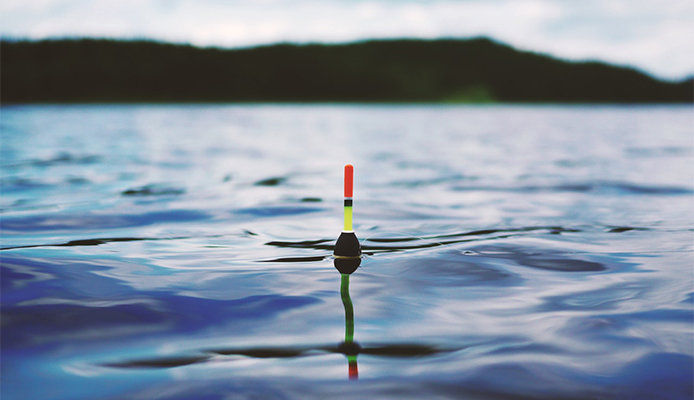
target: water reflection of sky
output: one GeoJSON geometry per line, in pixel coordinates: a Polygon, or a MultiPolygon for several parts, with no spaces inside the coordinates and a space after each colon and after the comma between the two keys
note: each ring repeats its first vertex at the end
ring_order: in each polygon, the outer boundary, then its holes
{"type": "Polygon", "coordinates": [[[5,107],[2,111],[2,248],[2,283],[2,393],[9,398],[121,398],[180,398],[238,392],[241,396],[321,398],[346,394],[381,398],[397,388],[415,397],[461,393],[497,396],[509,394],[540,397],[603,396],[687,398],[691,392],[694,285],[692,275],[692,148],[688,107],[244,106],[138,106],[5,107]],[[345,316],[340,294],[340,277],[331,264],[331,247],[341,227],[342,164],[356,165],[355,226],[365,254],[362,266],[349,279],[355,317],[355,338],[364,350],[358,355],[360,384],[349,386],[345,356],[336,349],[344,338],[345,316]]]}

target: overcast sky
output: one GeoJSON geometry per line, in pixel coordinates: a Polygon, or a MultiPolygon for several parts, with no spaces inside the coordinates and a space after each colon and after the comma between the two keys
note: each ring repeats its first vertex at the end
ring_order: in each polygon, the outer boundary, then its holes
{"type": "Polygon", "coordinates": [[[570,59],[598,59],[614,63],[631,65],[664,78],[681,78],[694,73],[694,0],[443,0],[425,1],[403,0],[142,0],[0,0],[0,34],[6,37],[43,38],[58,36],[79,36],[125,38],[148,38],[207,46],[235,47],[284,41],[303,42],[309,41],[338,42],[367,38],[416,37],[422,38],[488,36],[520,48],[543,52],[570,59]]]}

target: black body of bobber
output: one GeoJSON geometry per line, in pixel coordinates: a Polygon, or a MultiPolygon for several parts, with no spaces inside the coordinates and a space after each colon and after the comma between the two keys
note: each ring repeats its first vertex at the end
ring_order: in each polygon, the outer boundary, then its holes
{"type": "Polygon", "coordinates": [[[354,232],[345,232],[343,231],[338,238],[334,250],[334,255],[338,257],[359,257],[361,254],[361,250],[359,241],[354,232]]]}

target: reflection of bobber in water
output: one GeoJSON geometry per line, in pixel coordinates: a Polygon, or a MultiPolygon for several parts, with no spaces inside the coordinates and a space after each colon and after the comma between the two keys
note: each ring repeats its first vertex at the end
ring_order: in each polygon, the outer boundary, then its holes
{"type": "Polygon", "coordinates": [[[335,258],[334,262],[335,266],[341,274],[341,282],[340,293],[345,312],[345,337],[344,342],[339,345],[338,351],[346,355],[348,359],[349,371],[349,379],[358,379],[357,356],[361,349],[360,345],[354,341],[354,317],[353,306],[349,292],[349,286],[350,274],[356,270],[360,263],[360,258],[344,259],[335,258]]]}
{"type": "Polygon", "coordinates": [[[336,243],[334,251],[334,266],[341,274],[341,297],[345,311],[345,341],[339,346],[338,350],[347,356],[349,368],[349,379],[358,379],[357,356],[361,348],[358,343],[354,341],[354,316],[353,307],[349,292],[349,282],[350,276],[359,266],[361,262],[361,247],[352,227],[353,165],[345,165],[344,188],[344,228],[336,243]]]}

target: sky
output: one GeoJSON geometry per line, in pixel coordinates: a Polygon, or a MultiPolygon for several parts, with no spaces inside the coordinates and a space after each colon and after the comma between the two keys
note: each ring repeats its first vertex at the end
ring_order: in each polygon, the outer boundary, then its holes
{"type": "Polygon", "coordinates": [[[73,37],[144,38],[203,46],[240,47],[280,42],[343,42],[371,38],[417,37],[424,38],[486,36],[524,50],[531,50],[573,60],[600,60],[616,64],[633,66],[661,78],[680,79],[694,74],[694,0],[348,0],[1,0],[0,5],[0,34],[4,37],[38,39],[54,37],[73,37]]]}

